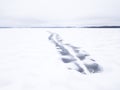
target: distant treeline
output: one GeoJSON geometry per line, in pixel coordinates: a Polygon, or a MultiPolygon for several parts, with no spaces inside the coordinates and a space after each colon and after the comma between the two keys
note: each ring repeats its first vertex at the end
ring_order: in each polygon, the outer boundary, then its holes
{"type": "Polygon", "coordinates": [[[120,26],[87,26],[84,28],[120,28],[120,26]]]}
{"type": "Polygon", "coordinates": [[[37,26],[33,27],[29,26],[31,27],[0,27],[1,28],[120,28],[120,26],[37,26]]]}

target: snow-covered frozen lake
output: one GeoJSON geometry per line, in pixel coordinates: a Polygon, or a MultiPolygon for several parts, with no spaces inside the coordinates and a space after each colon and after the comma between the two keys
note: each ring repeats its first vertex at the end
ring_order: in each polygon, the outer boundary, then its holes
{"type": "Polygon", "coordinates": [[[120,36],[120,29],[106,29],[78,28],[5,28],[7,29],[1,28],[0,31],[0,90],[120,90],[120,36]],[[80,47],[89,53],[96,61],[98,63],[102,66],[103,70],[102,72],[85,75],[75,71],[76,70],[69,70],[65,67],[67,67],[65,63],[61,62],[60,57],[55,47],[48,39],[50,35],[48,32],[58,33],[61,36],[64,41],[65,42],[80,47]]]}

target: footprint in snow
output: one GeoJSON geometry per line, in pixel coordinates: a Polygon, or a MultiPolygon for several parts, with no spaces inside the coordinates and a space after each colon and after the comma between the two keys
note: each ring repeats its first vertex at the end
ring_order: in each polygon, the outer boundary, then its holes
{"type": "Polygon", "coordinates": [[[60,36],[56,33],[51,33],[50,31],[50,36],[48,38],[55,46],[61,57],[61,61],[66,64],[70,64],[68,68],[70,70],[75,70],[83,74],[87,74],[100,72],[102,70],[99,64],[93,59],[92,59],[88,53],[80,48],[72,45],[70,44],[64,44],[63,41],[60,36]]]}

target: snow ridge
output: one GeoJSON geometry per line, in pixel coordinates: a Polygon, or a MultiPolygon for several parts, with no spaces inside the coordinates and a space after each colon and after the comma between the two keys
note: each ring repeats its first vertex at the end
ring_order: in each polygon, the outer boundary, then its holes
{"type": "Polygon", "coordinates": [[[62,62],[66,64],[70,64],[68,68],[70,70],[75,70],[83,74],[87,74],[87,75],[92,73],[96,73],[102,71],[102,69],[100,65],[93,59],[92,59],[88,53],[80,48],[81,47],[77,47],[70,44],[64,43],[59,34],[50,32],[49,31],[50,35],[48,38],[55,46],[61,56],[61,58],[62,62]]]}

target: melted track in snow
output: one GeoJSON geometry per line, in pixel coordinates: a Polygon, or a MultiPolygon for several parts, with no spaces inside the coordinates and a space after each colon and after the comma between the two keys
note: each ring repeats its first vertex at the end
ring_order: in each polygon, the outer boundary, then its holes
{"type": "Polygon", "coordinates": [[[50,31],[50,36],[48,38],[55,46],[61,56],[61,58],[62,62],[66,64],[70,64],[68,68],[70,70],[75,70],[83,74],[87,74],[100,72],[102,70],[99,64],[93,59],[91,57],[87,52],[78,47],[74,46],[70,44],[63,43],[63,41],[57,33],[51,33],[50,31]]]}

